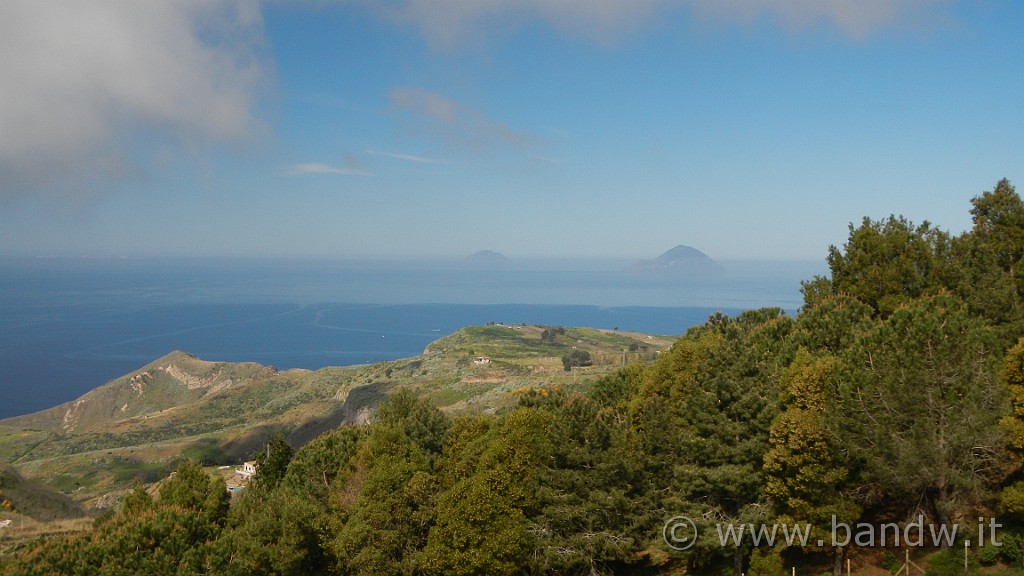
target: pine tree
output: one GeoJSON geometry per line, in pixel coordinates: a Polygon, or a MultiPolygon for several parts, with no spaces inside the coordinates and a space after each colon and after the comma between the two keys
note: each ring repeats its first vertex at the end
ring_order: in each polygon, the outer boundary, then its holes
{"type": "Polygon", "coordinates": [[[890,498],[922,503],[937,522],[946,524],[968,504],[983,496],[985,486],[999,475],[1001,467],[997,456],[1003,441],[996,424],[1007,409],[1005,387],[996,379],[995,346],[990,329],[980,320],[969,315],[963,302],[948,294],[908,301],[846,352],[834,386],[826,392],[831,398],[828,422],[845,450],[863,463],[868,477],[882,487],[890,498]]]}
{"type": "MultiPolygon", "coordinates": [[[[838,362],[834,357],[815,358],[805,349],[800,349],[783,375],[785,409],[772,425],[769,450],[764,459],[765,492],[772,500],[780,517],[777,522],[790,525],[809,524],[813,527],[810,542],[827,541],[831,538],[824,532],[834,519],[851,525],[860,517],[860,508],[842,493],[847,486],[848,470],[826,427],[826,404],[825,389],[830,379],[834,378],[838,362]]],[[[834,576],[840,576],[844,551],[839,547],[834,547],[834,576]]]]}

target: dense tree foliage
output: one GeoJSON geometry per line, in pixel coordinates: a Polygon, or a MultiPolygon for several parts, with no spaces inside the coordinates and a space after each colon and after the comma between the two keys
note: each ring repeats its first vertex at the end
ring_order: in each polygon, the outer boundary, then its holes
{"type": "Polygon", "coordinates": [[[573,350],[562,357],[563,366],[565,371],[571,371],[572,368],[578,367],[591,366],[592,361],[590,353],[584,350],[573,350]]]}
{"type": "MultiPolygon", "coordinates": [[[[120,512],[84,536],[42,542],[5,569],[8,574],[507,574],[718,573],[783,574],[794,561],[837,572],[848,549],[816,545],[831,523],[906,523],[922,515],[936,526],[1003,514],[1012,520],[1005,547],[978,559],[1020,557],[1024,540],[1011,531],[1024,524],[1024,269],[1024,204],[1007,180],[971,200],[974,228],[958,236],[895,216],[850,227],[848,243],[827,253],[830,274],[804,283],[805,306],[795,318],[777,309],[750,310],[732,317],[718,313],[688,332],[650,365],[634,364],[596,382],[522,392],[517,407],[495,415],[446,415],[409,391],[398,391],[379,407],[371,425],[330,431],[295,452],[278,436],[261,453],[256,481],[228,507],[224,487],[195,464],[186,464],[160,486],[158,498],[139,485],[125,497],[120,512]],[[749,531],[723,547],[715,528],[725,524],[811,524],[810,542],[787,549],[753,539],[749,531]],[[665,541],[662,528],[671,516],[689,516],[700,532],[692,547],[679,551],[665,541]]],[[[555,342],[561,333],[552,327],[544,338],[555,342]]]]}
{"type": "Polygon", "coordinates": [[[48,541],[30,552],[18,563],[9,567],[10,574],[157,574],[206,574],[208,562],[215,556],[217,541],[226,518],[228,497],[224,481],[212,478],[197,464],[185,463],[162,485],[156,502],[140,487],[136,487],[126,499],[121,512],[112,519],[98,524],[90,534],[73,539],[48,541]]]}
{"type": "Polygon", "coordinates": [[[848,351],[842,372],[834,381],[831,417],[839,443],[859,462],[863,463],[866,476],[886,488],[886,495],[921,503],[939,523],[949,524],[965,502],[976,502],[999,471],[995,463],[1003,439],[997,424],[1006,410],[1004,389],[998,385],[995,350],[990,333],[983,322],[969,315],[963,302],[949,295],[920,298],[896,310],[848,351]]]}
{"type": "Polygon", "coordinates": [[[250,483],[252,488],[257,490],[268,491],[274,488],[284,478],[289,464],[294,454],[294,450],[286,442],[282,433],[278,433],[267,444],[264,449],[257,454],[255,458],[256,473],[250,483]]]}
{"type": "MultiPolygon", "coordinates": [[[[791,364],[782,374],[783,402],[787,407],[772,424],[769,441],[770,446],[764,458],[765,494],[773,503],[780,522],[791,524],[809,524],[815,528],[811,535],[811,542],[828,541],[831,536],[823,529],[834,521],[848,524],[855,522],[860,516],[862,509],[843,492],[850,487],[849,469],[836,440],[828,431],[826,386],[834,378],[838,363],[835,358],[828,356],[815,357],[805,349],[800,349],[791,364]]],[[[841,569],[844,549],[838,546],[833,549],[836,570],[841,569]]]]}
{"type": "Polygon", "coordinates": [[[832,277],[827,281],[829,292],[849,294],[870,306],[882,317],[891,314],[900,304],[934,291],[945,284],[947,278],[946,255],[951,249],[949,235],[933,227],[927,222],[916,226],[905,218],[892,216],[879,222],[865,217],[860,227],[850,226],[849,240],[843,250],[831,246],[827,259],[832,277]]]}

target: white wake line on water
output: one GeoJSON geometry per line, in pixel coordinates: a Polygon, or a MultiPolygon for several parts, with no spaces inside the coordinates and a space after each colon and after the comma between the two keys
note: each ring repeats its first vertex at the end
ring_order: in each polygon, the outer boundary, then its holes
{"type": "Polygon", "coordinates": [[[68,358],[75,358],[89,355],[96,351],[123,345],[155,339],[168,336],[175,336],[215,328],[241,325],[293,315],[308,307],[308,305],[298,305],[293,309],[264,316],[242,320],[209,324],[200,326],[195,326],[182,329],[126,339],[119,341],[70,352],[66,352],[64,356],[68,358]]]}
{"type": "MultiPolygon", "coordinates": [[[[0,330],[12,330],[26,328],[33,328],[49,324],[56,324],[70,321],[69,315],[56,312],[49,312],[45,315],[42,315],[23,320],[11,320],[9,324],[5,321],[0,321],[0,330]]],[[[116,307],[112,306],[77,316],[75,321],[124,315],[151,309],[153,305],[147,304],[132,304],[124,307],[116,307]]],[[[76,307],[73,303],[70,307],[76,307]]]]}

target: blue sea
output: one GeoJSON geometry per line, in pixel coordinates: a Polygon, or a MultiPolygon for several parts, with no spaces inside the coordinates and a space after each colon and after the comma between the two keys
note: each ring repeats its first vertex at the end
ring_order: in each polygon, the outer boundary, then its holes
{"type": "Polygon", "coordinates": [[[609,328],[678,336],[716,311],[734,314],[745,309],[775,306],[794,313],[801,305],[800,282],[826,271],[823,262],[723,262],[724,273],[704,279],[635,275],[623,271],[628,261],[542,261],[518,263],[505,269],[477,269],[455,261],[319,261],[313,260],[67,259],[0,259],[0,418],[41,410],[68,401],[177,349],[211,361],[254,361],[284,369],[371,363],[417,355],[431,342],[466,326],[496,322],[609,328]]]}

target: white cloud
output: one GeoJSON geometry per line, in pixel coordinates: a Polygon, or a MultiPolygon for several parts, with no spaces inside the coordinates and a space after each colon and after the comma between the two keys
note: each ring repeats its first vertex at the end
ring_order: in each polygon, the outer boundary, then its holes
{"type": "Polygon", "coordinates": [[[475,148],[489,147],[497,145],[519,148],[538,144],[541,139],[531,134],[513,129],[508,124],[491,119],[479,111],[434,92],[414,87],[396,87],[391,90],[390,97],[391,106],[398,111],[408,114],[411,119],[425,127],[429,132],[450,144],[475,148]]]}
{"type": "Polygon", "coordinates": [[[359,176],[366,176],[370,173],[360,169],[343,167],[336,167],[320,163],[303,163],[288,166],[288,174],[295,176],[310,174],[329,174],[359,176]]]}
{"type": "Polygon", "coordinates": [[[858,38],[865,37],[887,26],[918,23],[951,4],[954,0],[555,0],[363,0],[365,4],[393,21],[417,27],[430,44],[448,49],[469,42],[488,38],[495,30],[508,29],[526,20],[539,20],[555,28],[600,40],[613,39],[636,30],[660,16],[667,16],[676,11],[689,10],[700,16],[728,21],[749,22],[766,16],[792,32],[824,22],[830,24],[846,36],[858,38]]]}
{"type": "Polygon", "coordinates": [[[410,0],[372,1],[367,3],[393,20],[419,28],[427,40],[435,46],[450,48],[469,40],[483,39],[488,36],[486,30],[513,25],[517,20],[539,19],[561,29],[602,38],[636,28],[670,0],[410,0]]]}
{"type": "Polygon", "coordinates": [[[138,152],[129,145],[202,147],[214,141],[241,141],[250,136],[257,125],[253,113],[256,91],[264,76],[264,64],[257,53],[262,41],[262,17],[256,0],[175,0],[171,2],[140,2],[136,0],[103,0],[89,3],[75,0],[5,0],[0,19],[0,161],[0,200],[57,192],[79,197],[136,168],[138,152]]]}
{"type": "Polygon", "coordinates": [[[451,162],[447,160],[436,159],[422,156],[407,154],[388,152],[370,149],[366,152],[371,155],[382,156],[422,164],[450,164],[451,162]]]}
{"type": "Polygon", "coordinates": [[[951,4],[954,0],[686,0],[698,14],[734,21],[749,22],[761,17],[767,17],[774,20],[792,33],[823,23],[829,24],[848,37],[861,39],[890,26],[919,25],[942,17],[942,11],[951,4]]]}

